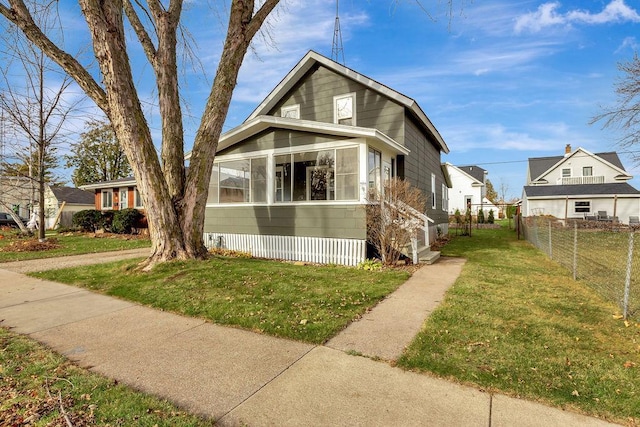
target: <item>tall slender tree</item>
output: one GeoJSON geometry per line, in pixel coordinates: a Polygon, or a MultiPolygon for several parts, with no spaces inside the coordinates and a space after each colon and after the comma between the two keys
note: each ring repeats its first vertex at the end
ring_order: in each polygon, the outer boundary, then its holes
{"type": "MultiPolygon", "coordinates": [[[[0,108],[3,112],[6,120],[13,129],[16,139],[13,144],[13,155],[6,155],[1,166],[4,174],[28,178],[33,183],[38,205],[39,240],[45,240],[45,190],[47,183],[53,178],[52,169],[58,164],[55,155],[56,145],[61,143],[63,138],[63,125],[74,109],[76,103],[69,103],[65,98],[72,81],[68,76],[61,74],[44,52],[26,39],[22,33],[16,31],[4,33],[5,45],[9,46],[1,73],[3,85],[0,101],[0,108]],[[18,81],[12,72],[19,69],[25,81],[18,81]]],[[[47,30],[52,27],[52,13],[50,3],[38,9],[32,22],[38,22],[39,27],[47,30]]]]}
{"type": "Polygon", "coordinates": [[[150,269],[155,263],[172,259],[201,258],[206,254],[203,238],[204,217],[207,192],[216,149],[241,64],[253,37],[280,1],[265,0],[257,4],[252,0],[231,0],[227,33],[216,73],[194,142],[188,172],[184,164],[184,137],[179,89],[177,45],[184,0],[150,0],[145,3],[131,0],[78,0],[92,39],[93,49],[100,72],[99,80],[75,57],[56,44],[33,18],[33,11],[38,2],[30,7],[22,0],[0,0],[0,14],[24,33],[32,43],[62,67],[108,117],[130,163],[145,205],[152,243],[152,253],[143,267],[150,269]],[[136,35],[155,74],[162,128],[162,141],[160,159],[156,152],[149,127],[142,108],[129,58],[125,18],[136,35]]]}

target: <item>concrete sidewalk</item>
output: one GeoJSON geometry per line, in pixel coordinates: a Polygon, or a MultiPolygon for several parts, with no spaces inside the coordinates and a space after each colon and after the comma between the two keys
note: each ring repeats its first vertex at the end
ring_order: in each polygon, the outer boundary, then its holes
{"type": "MultiPolygon", "coordinates": [[[[383,362],[349,355],[338,349],[280,339],[163,312],[69,286],[32,278],[6,270],[0,263],[0,324],[42,342],[80,365],[141,390],[166,398],[193,412],[213,418],[221,426],[301,426],[414,426],[418,425],[441,426],[598,426],[611,425],[600,420],[508,397],[490,394],[422,374],[407,372],[383,362]]],[[[436,268],[461,268],[461,262],[422,267],[415,276],[414,289],[443,286],[436,268]]],[[[406,309],[425,310],[409,304],[406,309]]]]}

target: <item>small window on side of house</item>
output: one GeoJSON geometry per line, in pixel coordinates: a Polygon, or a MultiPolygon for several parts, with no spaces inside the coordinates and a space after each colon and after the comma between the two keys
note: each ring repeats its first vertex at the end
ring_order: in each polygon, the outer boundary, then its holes
{"type": "Polygon", "coordinates": [[[296,105],[285,106],[281,107],[280,117],[287,118],[300,119],[300,104],[294,104],[296,105]]]}
{"type": "Polygon", "coordinates": [[[104,210],[109,210],[113,209],[113,191],[111,190],[102,190],[101,195],[101,209],[104,210]]]}
{"type": "Polygon", "coordinates": [[[342,95],[334,97],[334,122],[338,124],[349,125],[356,126],[355,107],[355,92],[350,94],[342,95]]]}
{"type": "Polygon", "coordinates": [[[563,168],[562,171],[562,176],[563,178],[567,178],[572,176],[570,168],[563,168]]]}
{"type": "Polygon", "coordinates": [[[584,168],[583,166],[583,171],[582,175],[585,176],[593,176],[593,170],[591,166],[585,166],[584,168]]]}
{"type": "Polygon", "coordinates": [[[434,210],[436,207],[436,191],[435,187],[436,183],[435,174],[432,173],[431,176],[431,206],[434,210]]]}
{"type": "Polygon", "coordinates": [[[591,202],[589,201],[575,201],[574,206],[575,213],[586,214],[591,213],[591,202]]]}

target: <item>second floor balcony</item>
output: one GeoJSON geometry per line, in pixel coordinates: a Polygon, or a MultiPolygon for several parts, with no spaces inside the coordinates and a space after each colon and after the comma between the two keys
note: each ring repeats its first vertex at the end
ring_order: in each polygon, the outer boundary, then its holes
{"type": "Polygon", "coordinates": [[[605,183],[605,176],[579,176],[577,177],[563,177],[558,179],[557,182],[558,185],[570,185],[591,184],[601,184],[605,183]]]}

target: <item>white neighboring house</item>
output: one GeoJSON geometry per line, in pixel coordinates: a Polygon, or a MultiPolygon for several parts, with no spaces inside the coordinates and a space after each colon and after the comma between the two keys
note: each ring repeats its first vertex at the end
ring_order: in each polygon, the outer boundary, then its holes
{"type": "Polygon", "coordinates": [[[449,193],[449,214],[453,215],[457,209],[464,214],[469,204],[471,205],[471,212],[475,216],[481,208],[487,217],[490,210],[493,210],[496,219],[499,211],[497,207],[486,198],[486,177],[488,173],[486,170],[477,166],[455,166],[447,162],[444,165],[450,178],[452,187],[449,193]]]}
{"type": "Polygon", "coordinates": [[[630,216],[640,216],[640,192],[626,182],[634,177],[627,173],[616,152],[591,153],[581,147],[572,152],[571,146],[567,144],[564,156],[530,158],[528,162],[527,183],[523,190],[522,207],[523,216],[549,215],[562,219],[573,219],[612,220],[628,224],[630,216]]]}

